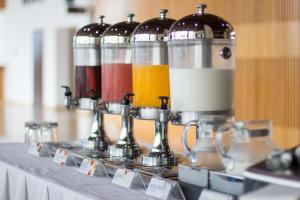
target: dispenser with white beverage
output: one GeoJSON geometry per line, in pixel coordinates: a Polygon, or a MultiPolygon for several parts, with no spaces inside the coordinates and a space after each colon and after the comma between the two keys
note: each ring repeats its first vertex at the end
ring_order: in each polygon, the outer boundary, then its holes
{"type": "Polygon", "coordinates": [[[183,144],[192,165],[202,168],[219,170],[224,168],[217,153],[214,140],[216,128],[234,114],[234,106],[233,102],[234,96],[235,47],[235,33],[230,23],[223,19],[215,15],[205,13],[206,5],[200,4],[198,7],[198,12],[182,18],[174,23],[170,29],[168,36],[169,59],[170,65],[170,92],[171,110],[174,115],[172,120],[174,124],[186,125],[183,132],[183,144]],[[192,125],[196,125],[196,144],[190,149],[187,140],[187,130],[192,125]]]}

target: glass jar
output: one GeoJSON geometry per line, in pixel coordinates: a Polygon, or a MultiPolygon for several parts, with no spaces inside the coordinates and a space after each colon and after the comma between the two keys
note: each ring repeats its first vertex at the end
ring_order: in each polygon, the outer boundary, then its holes
{"type": "Polygon", "coordinates": [[[133,105],[136,107],[149,107],[160,108],[161,103],[158,97],[161,96],[169,96],[170,93],[169,88],[169,69],[168,60],[167,37],[167,33],[174,20],[166,17],[167,10],[162,9],[160,12],[160,17],[158,18],[151,19],[139,25],[135,30],[132,37],[133,55],[133,92],[135,95],[133,99],[133,105]]]}
{"type": "Polygon", "coordinates": [[[41,136],[42,134],[41,141],[42,143],[53,142],[58,142],[58,138],[57,131],[58,123],[56,122],[44,122],[40,125],[42,125],[42,132],[41,136]]]}
{"type": "Polygon", "coordinates": [[[101,54],[102,56],[101,60],[102,64],[102,100],[105,102],[120,103],[125,93],[132,93],[132,48],[130,42],[132,32],[139,23],[132,20],[134,14],[129,14],[127,21],[118,23],[108,28],[103,34],[101,41],[101,54]]]}
{"type": "Polygon", "coordinates": [[[170,65],[170,76],[171,110],[179,112],[197,112],[206,115],[217,114],[232,115],[234,108],[234,86],[235,52],[235,34],[231,25],[223,19],[214,15],[204,13],[204,8],[207,6],[201,3],[198,7],[198,13],[187,16],[175,22],[172,26],[169,32],[169,41],[168,41],[170,65]]]}
{"type": "Polygon", "coordinates": [[[216,146],[222,161],[224,165],[227,172],[235,174],[242,175],[243,171],[252,165],[264,160],[274,147],[272,143],[271,137],[272,133],[272,125],[271,121],[263,121],[241,121],[229,122],[219,127],[216,134],[216,146]]]}
{"type": "Polygon", "coordinates": [[[110,25],[103,22],[104,16],[99,16],[100,21],[97,23],[90,24],[83,27],[78,31],[74,37],[73,43],[74,53],[75,75],[76,98],[90,98],[91,96],[101,97],[101,62],[100,39],[102,34],[110,25]]]}
{"type": "Polygon", "coordinates": [[[30,145],[34,143],[41,143],[42,141],[42,128],[40,124],[36,122],[26,122],[25,125],[25,144],[30,145]]]}

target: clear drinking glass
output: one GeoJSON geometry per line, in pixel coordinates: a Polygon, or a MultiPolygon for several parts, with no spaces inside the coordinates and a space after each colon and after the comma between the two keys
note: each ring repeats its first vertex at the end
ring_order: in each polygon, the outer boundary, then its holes
{"type": "Polygon", "coordinates": [[[58,123],[56,122],[43,122],[41,127],[42,127],[41,140],[42,143],[53,142],[57,142],[58,138],[57,140],[57,131],[58,123]]]}
{"type": "Polygon", "coordinates": [[[30,145],[34,143],[40,143],[42,140],[42,131],[41,124],[34,122],[26,122],[25,125],[25,144],[30,145]]]}
{"type": "Polygon", "coordinates": [[[227,172],[235,174],[240,175],[249,167],[265,159],[272,150],[273,146],[271,138],[272,125],[271,121],[262,120],[258,121],[241,121],[229,122],[219,127],[217,131],[216,136],[217,149],[223,163],[227,172]]]}
{"type": "Polygon", "coordinates": [[[30,145],[34,143],[40,143],[53,142],[57,142],[57,129],[58,123],[54,122],[40,122],[42,123],[34,122],[26,122],[25,125],[25,144],[30,145]]]}

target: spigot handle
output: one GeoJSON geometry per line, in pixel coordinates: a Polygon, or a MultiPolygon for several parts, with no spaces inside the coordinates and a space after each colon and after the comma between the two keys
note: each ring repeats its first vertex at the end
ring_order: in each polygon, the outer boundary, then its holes
{"type": "Polygon", "coordinates": [[[72,93],[69,86],[67,86],[63,85],[62,87],[61,85],[61,88],[65,88],[65,94],[63,94],[67,97],[72,96],[72,93]]]}
{"type": "Polygon", "coordinates": [[[169,97],[167,96],[159,96],[159,98],[161,101],[161,109],[163,110],[167,110],[168,108],[169,97]]]}
{"type": "Polygon", "coordinates": [[[121,104],[125,105],[129,105],[130,103],[130,97],[133,97],[135,95],[132,93],[125,93],[121,102],[121,104]]]}

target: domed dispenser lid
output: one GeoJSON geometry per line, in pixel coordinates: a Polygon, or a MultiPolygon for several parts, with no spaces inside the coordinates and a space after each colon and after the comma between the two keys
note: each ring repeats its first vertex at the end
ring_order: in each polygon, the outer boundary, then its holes
{"type": "Polygon", "coordinates": [[[103,18],[106,16],[101,15],[97,17],[99,21],[96,23],[89,24],[85,26],[78,30],[79,31],[75,34],[73,42],[74,46],[96,46],[100,44],[100,39],[103,33],[110,25],[103,22],[103,18]]]}
{"type": "Polygon", "coordinates": [[[154,41],[152,42],[159,41],[157,42],[163,41],[167,41],[167,36],[169,29],[171,26],[175,21],[174,19],[167,18],[166,13],[169,11],[165,9],[161,9],[160,12],[160,17],[151,19],[146,21],[138,26],[134,31],[133,33],[132,40],[137,42],[142,41],[154,41]]]}
{"type": "Polygon", "coordinates": [[[197,9],[198,7],[198,12],[187,16],[180,19],[174,23],[170,29],[168,37],[169,40],[197,39],[235,39],[235,33],[233,28],[231,24],[222,18],[218,16],[211,14],[205,13],[205,8],[208,6],[204,4],[198,4],[197,9]]]}
{"type": "Polygon", "coordinates": [[[111,26],[108,28],[106,30],[103,34],[102,37],[101,42],[104,43],[114,44],[119,43],[130,43],[131,37],[131,35],[134,30],[140,23],[133,21],[134,14],[129,13],[127,21],[121,22],[111,26]]]}

